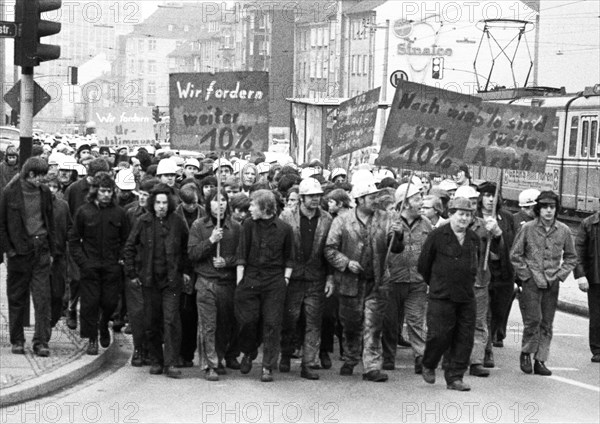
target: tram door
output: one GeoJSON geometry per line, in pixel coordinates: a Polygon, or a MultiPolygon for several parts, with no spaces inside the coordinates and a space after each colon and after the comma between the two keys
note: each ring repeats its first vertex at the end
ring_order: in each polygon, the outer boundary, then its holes
{"type": "Polygon", "coordinates": [[[577,209],[585,211],[597,211],[599,202],[600,192],[600,154],[598,116],[582,116],[580,124],[580,165],[577,169],[577,209]]]}

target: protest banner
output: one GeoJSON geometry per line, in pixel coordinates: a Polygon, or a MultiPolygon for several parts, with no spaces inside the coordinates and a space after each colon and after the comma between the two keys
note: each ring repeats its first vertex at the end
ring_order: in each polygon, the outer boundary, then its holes
{"type": "Polygon", "coordinates": [[[465,150],[473,124],[477,118],[482,100],[479,98],[402,80],[397,87],[381,147],[377,164],[385,166],[417,168],[425,170],[444,170],[456,164],[462,164],[465,150]]]}
{"type": "Polygon", "coordinates": [[[541,108],[486,102],[479,98],[406,81],[400,81],[393,102],[377,163],[381,165],[417,167],[424,170],[443,171],[453,166],[465,163],[509,170],[544,172],[548,154],[556,152],[556,108],[541,108]]]}
{"type": "Polygon", "coordinates": [[[96,108],[92,114],[92,119],[96,125],[96,133],[99,145],[104,146],[131,145],[131,146],[148,144],[155,142],[154,126],[154,122],[152,118],[152,108],[148,107],[113,107],[111,108],[96,108]]]}
{"type": "Polygon", "coordinates": [[[485,102],[474,125],[465,150],[464,159],[466,163],[512,170],[544,172],[548,154],[556,153],[556,144],[557,136],[555,123],[556,115],[556,109],[550,108],[542,108],[485,102]]]}
{"type": "Polygon", "coordinates": [[[179,73],[170,75],[170,126],[171,144],[173,148],[206,151],[240,151],[247,152],[268,150],[269,126],[269,89],[267,72],[223,72],[221,73],[179,73]]]}
{"type": "Polygon", "coordinates": [[[376,88],[360,95],[340,104],[338,111],[337,120],[333,130],[334,138],[332,144],[332,152],[331,157],[336,158],[372,145],[373,144],[374,130],[379,103],[380,92],[380,88],[376,88]]]}

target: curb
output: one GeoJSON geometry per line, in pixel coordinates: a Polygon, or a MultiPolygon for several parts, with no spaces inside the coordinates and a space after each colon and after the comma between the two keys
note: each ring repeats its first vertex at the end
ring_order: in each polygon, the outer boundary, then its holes
{"type": "Polygon", "coordinates": [[[106,360],[120,349],[121,340],[114,337],[108,348],[100,352],[98,356],[89,356],[84,353],[75,360],[48,373],[35,378],[30,379],[20,384],[2,391],[0,398],[0,407],[5,407],[37,398],[41,397],[75,383],[90,374],[98,370],[105,364],[106,360]]]}
{"type": "Polygon", "coordinates": [[[558,310],[568,313],[580,316],[584,318],[589,318],[589,311],[588,307],[564,301],[558,300],[557,307],[558,310]]]}

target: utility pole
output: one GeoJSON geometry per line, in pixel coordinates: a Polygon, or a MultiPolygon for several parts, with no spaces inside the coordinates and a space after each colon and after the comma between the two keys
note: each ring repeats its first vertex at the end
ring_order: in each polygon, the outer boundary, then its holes
{"type": "MultiPolygon", "coordinates": [[[[5,91],[6,80],[5,59],[5,54],[6,50],[5,45],[5,39],[0,37],[0,96],[4,97],[5,91]]],[[[0,126],[5,125],[6,108],[4,100],[0,98],[0,126]]],[[[5,0],[0,0],[0,22],[5,20],[5,0]]]]}
{"type": "MultiPolygon", "coordinates": [[[[383,63],[382,70],[382,76],[380,98],[380,103],[387,103],[387,88],[388,84],[389,62],[390,27],[390,20],[388,19],[384,25],[370,24],[365,27],[376,30],[381,29],[385,29],[385,42],[383,63]]],[[[380,136],[382,140],[386,128],[385,109],[380,109],[380,136]]]]}
{"type": "Polygon", "coordinates": [[[536,15],[535,32],[534,56],[533,79],[533,86],[537,87],[538,85],[539,58],[539,50],[540,28],[540,16],[541,12],[538,10],[536,15]]]}

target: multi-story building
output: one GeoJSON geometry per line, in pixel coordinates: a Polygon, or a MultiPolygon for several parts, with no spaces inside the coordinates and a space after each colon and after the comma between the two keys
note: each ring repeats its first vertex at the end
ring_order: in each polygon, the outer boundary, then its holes
{"type": "Polygon", "coordinates": [[[134,24],[141,22],[141,11],[133,2],[64,2],[62,8],[44,15],[45,19],[61,23],[61,31],[53,36],[44,38],[43,42],[61,46],[61,57],[57,60],[46,62],[35,68],[35,80],[52,96],[52,100],[35,118],[37,125],[50,131],[58,131],[65,122],[74,123],[82,118],[81,100],[72,94],[79,91],[69,86],[68,75],[68,67],[79,67],[100,55],[110,62],[118,56],[118,36],[130,32],[134,24]]]}
{"type": "Polygon", "coordinates": [[[191,50],[195,42],[204,32],[203,15],[204,9],[201,3],[168,3],[159,6],[156,11],[141,23],[135,26],[132,32],[122,37],[113,77],[119,82],[121,90],[115,98],[115,103],[122,103],[141,106],[157,106],[166,108],[169,103],[169,73],[174,71],[177,67],[178,59],[174,56],[168,57],[172,53],[187,44],[191,50]]]}

